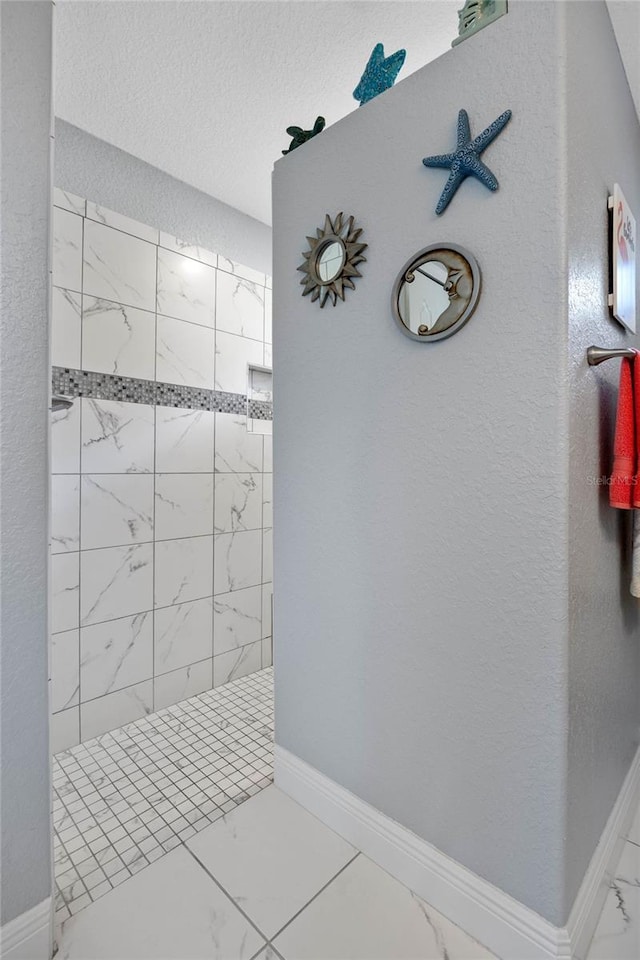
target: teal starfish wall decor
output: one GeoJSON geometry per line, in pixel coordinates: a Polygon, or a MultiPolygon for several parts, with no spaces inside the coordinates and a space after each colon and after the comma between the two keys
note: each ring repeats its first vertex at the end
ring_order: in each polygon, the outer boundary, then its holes
{"type": "Polygon", "coordinates": [[[473,175],[491,191],[497,191],[499,182],[490,169],[480,160],[480,156],[506,126],[512,115],[511,110],[504,111],[495,121],[472,141],[471,137],[468,113],[462,108],[458,115],[456,150],[452,153],[427,157],[422,162],[427,167],[443,168],[451,171],[435,210],[438,215],[444,212],[463,180],[473,175]]]}
{"type": "Polygon", "coordinates": [[[291,126],[286,129],[287,134],[293,138],[288,150],[283,150],[281,154],[286,155],[318,134],[325,128],[325,118],[318,115],[312,130],[305,130],[296,126],[291,126]]]}
{"type": "Polygon", "coordinates": [[[374,48],[360,80],[353,94],[354,98],[359,101],[361,106],[382,92],[392,87],[405,60],[406,52],[403,48],[385,59],[383,44],[379,42],[374,48]]]}

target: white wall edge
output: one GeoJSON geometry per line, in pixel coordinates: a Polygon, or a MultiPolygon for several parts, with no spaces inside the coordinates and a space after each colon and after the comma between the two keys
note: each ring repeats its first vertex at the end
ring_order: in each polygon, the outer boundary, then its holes
{"type": "Polygon", "coordinates": [[[509,960],[569,960],[590,941],[606,896],[610,870],[614,869],[640,794],[640,748],[635,757],[585,876],[566,927],[556,927],[537,913],[469,870],[280,746],[275,745],[275,782],[278,787],[499,957],[509,960]]]}
{"type": "Polygon", "coordinates": [[[50,960],[52,948],[52,899],[48,897],[34,907],[2,926],[0,933],[0,954],[1,960],[50,960]]]}
{"type": "Polygon", "coordinates": [[[624,843],[640,799],[640,746],[636,753],[584,877],[567,923],[567,929],[575,956],[582,956],[586,953],[592,938],[608,892],[610,879],[619,861],[624,843]]]}

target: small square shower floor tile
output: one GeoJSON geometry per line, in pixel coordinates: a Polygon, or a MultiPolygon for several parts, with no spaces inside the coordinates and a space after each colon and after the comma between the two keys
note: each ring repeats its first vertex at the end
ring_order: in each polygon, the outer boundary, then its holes
{"type": "Polygon", "coordinates": [[[80,910],[214,822],[271,783],[273,778],[273,676],[271,667],[169,707],[69,749],[53,758],[53,798],[58,920],[62,920],[80,910]]]}

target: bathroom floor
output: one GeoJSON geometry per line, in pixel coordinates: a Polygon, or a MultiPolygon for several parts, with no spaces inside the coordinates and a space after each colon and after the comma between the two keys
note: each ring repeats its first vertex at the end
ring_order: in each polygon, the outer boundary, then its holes
{"type": "Polygon", "coordinates": [[[268,668],[184,701],[60,753],[53,758],[53,810],[57,924],[64,921],[223,816],[273,781],[273,671],[268,668]]]}
{"type": "MultiPolygon", "coordinates": [[[[496,960],[491,953],[271,784],[215,823],[196,833],[135,877],[62,924],[58,960],[159,960],[277,960],[496,960]]],[[[640,889],[632,861],[621,866],[625,879],[615,879],[588,960],[638,960],[638,921],[640,917],[640,889]]],[[[632,860],[640,848],[628,840],[625,855],[632,860]]]]}
{"type": "MultiPolygon", "coordinates": [[[[197,960],[345,960],[496,960],[491,953],[272,785],[273,674],[270,668],[170,707],[54,757],[54,804],[57,895],[56,924],[58,960],[158,960],[197,960]]],[[[627,838],[587,960],[636,960],[640,955],[640,809],[627,838]]]]}

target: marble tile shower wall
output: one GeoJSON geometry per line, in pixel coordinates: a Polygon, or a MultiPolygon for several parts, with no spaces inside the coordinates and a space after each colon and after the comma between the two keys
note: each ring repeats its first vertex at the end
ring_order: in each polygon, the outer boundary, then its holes
{"type": "Polygon", "coordinates": [[[55,753],[161,708],[271,665],[272,495],[271,435],[251,431],[246,415],[189,405],[189,396],[222,396],[211,391],[247,395],[248,365],[271,367],[271,281],[263,274],[56,189],[54,215],[52,367],[134,379],[131,399],[103,399],[92,385],[104,378],[91,377],[70,409],[52,413],[52,647],[51,660],[52,748],[55,753]],[[155,381],[179,386],[179,390],[153,393],[155,381]],[[161,405],[173,393],[180,406],[161,405]]]}

